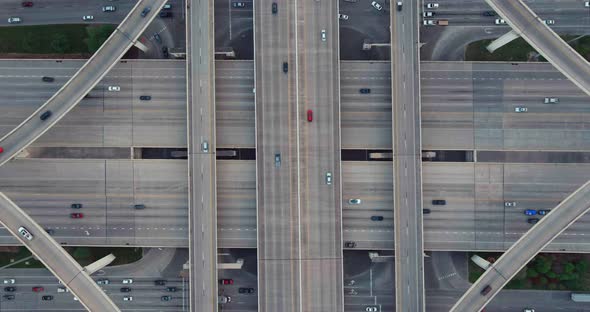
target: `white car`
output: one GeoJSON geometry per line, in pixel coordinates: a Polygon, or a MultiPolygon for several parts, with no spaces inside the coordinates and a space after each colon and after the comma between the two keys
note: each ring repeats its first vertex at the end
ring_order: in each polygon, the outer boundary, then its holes
{"type": "Polygon", "coordinates": [[[426,6],[428,9],[432,9],[440,7],[439,6],[439,4],[437,3],[427,3],[426,6]]]}
{"type": "Polygon", "coordinates": [[[522,311],[525,312],[534,312],[536,311],[532,308],[526,308],[522,311]]]}
{"type": "Polygon", "coordinates": [[[133,301],[133,297],[131,296],[124,296],[123,299],[125,301],[133,301]]]}
{"type": "Polygon", "coordinates": [[[504,203],[505,207],[514,207],[516,206],[516,202],[508,202],[508,201],[504,203]]]}
{"type": "Polygon", "coordinates": [[[110,5],[106,6],[103,6],[102,9],[103,12],[115,12],[116,10],[116,6],[110,5]]]}
{"type": "Polygon", "coordinates": [[[428,26],[432,26],[436,25],[436,24],[435,20],[423,20],[423,25],[428,26]]]}
{"type": "Polygon", "coordinates": [[[15,284],[15,279],[5,279],[3,282],[3,284],[15,284]]]}
{"type": "Polygon", "coordinates": [[[23,20],[19,17],[9,17],[8,19],[8,23],[12,24],[21,23],[22,21],[23,20]]]}
{"type": "Polygon", "coordinates": [[[380,4],[376,1],[372,1],[371,5],[376,9],[380,11],[383,9],[382,5],[380,4]]]}
{"type": "Polygon", "coordinates": [[[94,19],[95,18],[91,15],[88,15],[84,16],[81,18],[85,21],[90,21],[94,19]]]}
{"type": "Polygon", "coordinates": [[[498,25],[502,25],[506,24],[506,21],[503,19],[495,19],[495,24],[498,25]]]}
{"type": "Polygon", "coordinates": [[[120,90],[120,86],[116,86],[112,85],[114,86],[108,86],[108,91],[115,92],[121,91],[120,90]]]}
{"type": "Polygon", "coordinates": [[[62,293],[69,292],[69,291],[70,290],[65,287],[58,287],[57,290],[58,293],[62,293]]]}
{"type": "Polygon", "coordinates": [[[332,183],[332,174],[331,172],[327,172],[325,176],[325,181],[327,185],[331,185],[332,183]]]}
{"type": "Polygon", "coordinates": [[[365,310],[367,312],[376,312],[378,311],[378,307],[374,306],[367,306],[365,310]]]}
{"type": "Polygon", "coordinates": [[[590,9],[590,1],[585,1],[584,5],[585,7],[589,7],[590,9]]]}
{"type": "Polygon", "coordinates": [[[528,108],[524,107],[515,107],[515,112],[520,113],[529,111],[528,110],[528,108]]]}
{"type": "Polygon", "coordinates": [[[99,279],[98,281],[97,279],[97,284],[102,285],[106,285],[110,284],[110,280],[106,279],[99,279]]]}
{"type": "Polygon", "coordinates": [[[555,97],[548,97],[544,98],[544,103],[547,104],[554,104],[559,103],[559,99],[555,97]]]}
{"type": "Polygon", "coordinates": [[[121,283],[126,284],[131,284],[133,283],[133,279],[125,279],[121,281],[123,282],[121,283]]]}
{"type": "Polygon", "coordinates": [[[30,241],[33,239],[33,236],[27,229],[23,227],[19,227],[18,232],[25,238],[30,241]]]}
{"type": "Polygon", "coordinates": [[[79,300],[75,295],[73,298],[74,301],[79,301],[79,300]]]}
{"type": "Polygon", "coordinates": [[[339,19],[344,20],[348,20],[349,18],[349,16],[344,14],[338,14],[339,19]]]}
{"type": "Polygon", "coordinates": [[[432,17],[434,16],[434,12],[428,11],[424,11],[422,15],[424,16],[422,17],[432,17]]]}
{"type": "Polygon", "coordinates": [[[321,31],[321,39],[322,41],[326,41],[327,39],[326,31],[327,30],[323,29],[321,31]]]}
{"type": "Polygon", "coordinates": [[[543,20],[543,22],[547,25],[553,25],[555,24],[555,20],[551,19],[547,20],[543,20]]]}

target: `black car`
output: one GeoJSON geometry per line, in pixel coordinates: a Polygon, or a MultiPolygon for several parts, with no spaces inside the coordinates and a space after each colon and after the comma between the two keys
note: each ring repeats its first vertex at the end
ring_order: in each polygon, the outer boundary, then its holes
{"type": "Polygon", "coordinates": [[[164,58],[168,58],[169,56],[169,52],[167,47],[165,45],[163,48],[162,46],[162,51],[164,58]]]}
{"type": "Polygon", "coordinates": [[[14,292],[16,291],[16,287],[14,287],[8,286],[10,287],[5,287],[4,290],[6,292],[14,292]]]}
{"type": "Polygon", "coordinates": [[[45,229],[45,230],[49,235],[53,235],[55,233],[54,230],[50,229],[45,229]]]}
{"type": "Polygon", "coordinates": [[[283,72],[286,73],[288,72],[288,62],[283,62],[283,66],[282,69],[283,67],[283,72]]]}
{"type": "Polygon", "coordinates": [[[155,280],[154,283],[156,286],[162,286],[166,285],[167,281],[165,280],[155,280]]]}
{"type": "Polygon", "coordinates": [[[273,2],[272,5],[272,14],[277,14],[278,10],[278,6],[276,2],[273,2]]]}
{"type": "Polygon", "coordinates": [[[383,221],[384,217],[383,219],[383,216],[371,216],[371,220],[374,221],[383,221]]]}
{"type": "Polygon", "coordinates": [[[424,208],[423,210],[423,214],[428,214],[432,211],[428,208],[424,208]]]}
{"type": "Polygon", "coordinates": [[[80,209],[84,206],[80,203],[73,203],[72,205],[71,203],[71,208],[74,209],[80,209]]]}
{"type": "Polygon", "coordinates": [[[49,301],[53,300],[54,297],[51,295],[44,295],[46,296],[42,296],[42,300],[45,301],[49,301]]]}
{"type": "Polygon", "coordinates": [[[484,16],[495,16],[497,15],[495,11],[485,11],[481,14],[484,16]]]}
{"type": "Polygon", "coordinates": [[[147,101],[151,100],[151,96],[147,95],[143,95],[139,97],[141,101],[142,100],[147,101]]]}
{"type": "Polygon", "coordinates": [[[131,291],[131,288],[127,287],[122,287],[121,289],[120,287],[120,292],[122,292],[127,293],[131,291]]]}
{"type": "Polygon", "coordinates": [[[446,200],[436,199],[438,200],[432,200],[432,205],[446,205],[446,200]]]}
{"type": "Polygon", "coordinates": [[[145,209],[145,205],[143,204],[136,204],[135,206],[134,204],[134,209],[145,209]]]}
{"type": "Polygon", "coordinates": [[[40,119],[42,120],[46,120],[48,118],[52,115],[52,112],[48,110],[49,111],[46,111],[40,115],[40,119]]]}
{"type": "Polygon", "coordinates": [[[162,18],[171,18],[172,16],[172,12],[166,11],[162,11],[159,13],[159,17],[162,18]]]}
{"type": "Polygon", "coordinates": [[[369,94],[371,91],[371,89],[369,88],[362,88],[358,91],[362,94],[369,94]]]}
{"type": "Polygon", "coordinates": [[[348,241],[344,243],[344,247],[347,248],[355,248],[357,244],[355,244],[357,243],[352,241],[348,241]]]}
{"type": "Polygon", "coordinates": [[[165,290],[168,292],[176,292],[177,290],[177,288],[175,287],[167,287],[165,290]]]}
{"type": "Polygon", "coordinates": [[[486,285],[480,292],[480,294],[485,296],[486,295],[492,290],[492,287],[490,285],[486,285]]]}
{"type": "Polygon", "coordinates": [[[2,297],[8,301],[13,300],[15,299],[15,296],[13,295],[5,295],[2,297]]]}
{"type": "Polygon", "coordinates": [[[171,296],[161,296],[161,301],[169,301],[173,298],[171,296]]]}
{"type": "Polygon", "coordinates": [[[147,7],[143,9],[141,13],[141,17],[143,17],[147,16],[147,15],[151,10],[151,8],[149,7],[147,7]]]}
{"type": "Polygon", "coordinates": [[[255,293],[255,289],[253,288],[239,288],[239,293],[244,294],[251,294],[255,293]]]}
{"type": "Polygon", "coordinates": [[[528,221],[527,222],[531,224],[535,224],[540,220],[537,218],[530,218],[526,220],[528,221]]]}
{"type": "Polygon", "coordinates": [[[52,77],[44,76],[43,78],[42,76],[42,81],[47,82],[53,82],[54,80],[54,78],[52,77]]]}

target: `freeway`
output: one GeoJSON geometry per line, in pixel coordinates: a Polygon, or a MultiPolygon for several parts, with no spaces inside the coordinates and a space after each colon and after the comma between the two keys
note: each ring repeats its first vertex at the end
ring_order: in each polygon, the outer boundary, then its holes
{"type": "Polygon", "coordinates": [[[157,14],[160,8],[165,4],[166,0],[140,0],[128,15],[99,49],[74,75],[71,79],[46,102],[9,133],[0,139],[0,143],[5,150],[0,156],[0,165],[4,164],[46,132],[78,104],[83,97],[98,84],[98,83],[134,43],[157,14]],[[153,11],[144,17],[140,16],[146,7],[152,7],[153,11]]]}
{"type": "Polygon", "coordinates": [[[22,243],[30,250],[32,254],[48,268],[73,294],[79,298],[79,302],[89,311],[121,311],[114,303],[79,264],[36,222],[32,219],[3,193],[0,193],[0,222],[22,243]],[[23,237],[21,230],[22,228],[31,238],[23,237]]]}
{"type": "Polygon", "coordinates": [[[301,290],[301,311],[343,311],[343,261],[341,189],[340,107],[339,36],[338,1],[298,1],[296,10],[297,14],[297,69],[298,122],[300,126],[298,136],[300,187],[300,234],[301,290]]]}
{"type": "Polygon", "coordinates": [[[420,102],[419,28],[418,19],[420,2],[410,3],[402,8],[390,9],[391,25],[391,60],[393,164],[394,198],[393,196],[395,259],[395,281],[396,311],[425,311],[424,278],[424,251],[422,209],[421,145],[420,102]]]}
{"type": "MultiPolygon", "coordinates": [[[[0,168],[0,188],[6,194],[44,227],[53,231],[53,236],[58,242],[70,245],[101,246],[153,246],[184,247],[188,246],[187,193],[186,160],[68,160],[16,160],[8,163],[0,168]],[[71,219],[70,214],[75,212],[84,213],[84,219],[71,219]],[[82,209],[71,209],[72,203],[79,203],[83,205],[82,209]],[[144,204],[146,209],[133,209],[135,204],[144,204]]],[[[0,232],[0,244],[11,245],[16,242],[3,228],[0,232]]]]}
{"type": "Polygon", "coordinates": [[[274,2],[275,10],[271,6],[273,1],[265,0],[254,3],[254,30],[256,106],[255,110],[256,140],[257,233],[259,311],[264,312],[269,311],[300,311],[302,307],[302,279],[301,246],[302,242],[301,219],[299,156],[299,119],[300,111],[298,99],[297,76],[298,67],[296,18],[298,9],[294,1],[283,0],[274,2]]]}
{"type": "Polygon", "coordinates": [[[214,23],[212,17],[213,1],[200,1],[188,5],[186,30],[187,34],[187,60],[186,64],[187,76],[187,128],[189,195],[189,242],[190,264],[190,311],[217,311],[217,218],[216,161],[215,151],[216,147],[215,101],[214,30],[214,23]]]}
{"type": "MultiPolygon", "coordinates": [[[[535,14],[522,0],[513,1],[485,0],[498,14],[504,18],[511,27],[537,51],[542,55],[554,66],[587,94],[590,95],[590,64],[576,51],[570,46],[545,24],[542,19],[535,14]]],[[[580,10],[584,9],[580,6],[580,10]]]]}
{"type": "Polygon", "coordinates": [[[480,311],[512,278],[519,271],[538,253],[554,239],[557,235],[563,231],[590,209],[590,181],[587,182],[566,198],[546,215],[513,245],[496,261],[492,264],[455,304],[450,311],[455,312],[480,311]]]}

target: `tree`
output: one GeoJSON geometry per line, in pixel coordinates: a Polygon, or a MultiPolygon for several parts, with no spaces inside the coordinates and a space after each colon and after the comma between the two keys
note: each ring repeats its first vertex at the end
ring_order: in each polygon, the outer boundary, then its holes
{"type": "Polygon", "coordinates": [[[541,256],[539,256],[535,261],[534,266],[537,272],[541,274],[545,274],[549,272],[551,268],[552,264],[552,260],[547,257],[541,256]]]}
{"type": "Polygon", "coordinates": [[[90,257],[91,253],[90,254],[90,249],[87,247],[77,247],[74,251],[72,255],[75,259],[85,259],[90,257]]]}
{"type": "Polygon", "coordinates": [[[529,268],[527,271],[527,277],[530,278],[535,278],[539,276],[539,273],[533,268],[529,268]]]}
{"type": "Polygon", "coordinates": [[[567,274],[573,273],[575,269],[575,265],[573,263],[569,262],[567,262],[564,266],[564,272],[567,274]]]}

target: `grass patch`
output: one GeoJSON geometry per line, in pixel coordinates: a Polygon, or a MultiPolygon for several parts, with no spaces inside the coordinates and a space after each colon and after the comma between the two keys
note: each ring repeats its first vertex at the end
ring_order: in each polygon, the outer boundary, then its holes
{"type": "MultiPolygon", "coordinates": [[[[523,38],[518,38],[498,49],[493,53],[489,53],[486,47],[494,40],[482,40],[471,43],[467,46],[465,54],[465,61],[512,61],[516,62],[527,61],[536,61],[547,62],[541,55],[537,58],[531,58],[532,55],[538,55],[535,49],[533,49],[523,38]]],[[[561,36],[567,42],[587,60],[590,60],[590,36],[586,36],[571,42],[570,41],[579,36],[561,36]]]]}
{"type": "MultiPolygon", "coordinates": [[[[0,267],[2,267],[17,261],[31,256],[30,252],[27,248],[23,247],[18,247],[18,252],[14,253],[8,252],[0,252],[0,267]]],[[[32,258],[28,260],[11,266],[8,268],[44,268],[44,265],[40,262],[32,258]]]]}
{"type": "Polygon", "coordinates": [[[0,27],[0,53],[21,53],[44,54],[61,54],[84,53],[94,53],[115,29],[115,25],[37,25],[35,26],[0,27]]]}
{"type": "Polygon", "coordinates": [[[132,263],[142,258],[142,248],[123,247],[117,248],[101,248],[79,247],[67,247],[65,248],[83,267],[98,260],[111,253],[115,255],[116,259],[109,266],[132,263]]]}

